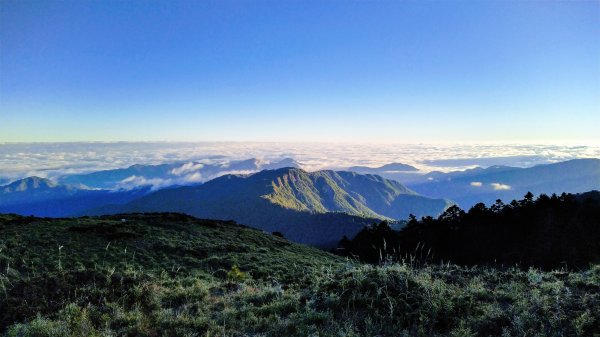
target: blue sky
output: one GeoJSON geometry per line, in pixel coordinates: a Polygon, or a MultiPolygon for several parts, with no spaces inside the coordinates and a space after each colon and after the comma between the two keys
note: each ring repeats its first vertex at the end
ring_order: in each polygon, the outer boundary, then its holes
{"type": "Polygon", "coordinates": [[[0,1],[0,142],[61,141],[209,141],[213,140],[407,142],[600,142],[600,2],[421,1],[203,1],[5,1],[0,1]]]}

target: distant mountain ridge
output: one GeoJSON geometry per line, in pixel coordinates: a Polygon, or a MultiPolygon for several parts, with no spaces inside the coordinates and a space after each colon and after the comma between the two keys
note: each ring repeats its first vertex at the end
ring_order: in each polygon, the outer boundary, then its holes
{"type": "Polygon", "coordinates": [[[320,246],[334,246],[342,235],[352,236],[367,224],[373,223],[379,219],[405,219],[411,213],[418,215],[436,215],[441,213],[452,203],[448,200],[426,198],[415,193],[398,182],[371,175],[362,175],[351,172],[326,171],[308,172],[293,167],[274,170],[266,170],[250,175],[227,175],[212,180],[202,185],[164,189],[147,195],[115,209],[111,212],[179,212],[205,218],[218,219],[229,219],[267,231],[278,231],[295,241],[320,246]]]}
{"type": "Polygon", "coordinates": [[[414,172],[419,170],[415,167],[410,165],[399,163],[389,163],[391,164],[386,164],[379,167],[357,166],[351,166],[346,170],[359,173],[367,173],[376,174],[388,172],[414,172]]]}
{"type": "Polygon", "coordinates": [[[187,161],[154,165],[145,165],[137,164],[124,168],[106,170],[83,174],[66,175],[59,178],[59,182],[67,184],[80,184],[91,188],[116,189],[129,188],[143,186],[152,186],[160,188],[176,185],[189,185],[204,182],[228,173],[244,172],[249,173],[269,169],[274,169],[284,167],[300,167],[300,163],[291,158],[284,158],[279,161],[268,161],[255,158],[245,160],[229,161],[207,163],[200,161],[187,161]]]}
{"type": "Polygon", "coordinates": [[[0,187],[0,213],[15,213],[25,215],[56,217],[62,217],[78,215],[89,209],[107,205],[118,205],[128,202],[149,192],[149,188],[140,188],[128,191],[113,191],[83,188],[84,187],[60,184],[46,178],[34,177],[21,179],[0,187]]]}
{"type": "Polygon", "coordinates": [[[0,205],[7,205],[26,202],[32,202],[58,196],[63,197],[76,193],[77,189],[73,186],[58,184],[55,182],[45,178],[33,176],[15,181],[3,186],[0,186],[0,205]]]}
{"type": "Polygon", "coordinates": [[[479,202],[492,203],[497,199],[508,201],[520,198],[529,191],[535,194],[570,193],[578,193],[600,189],[600,159],[577,159],[551,164],[542,164],[527,168],[494,165],[488,168],[477,168],[447,173],[437,172],[432,172],[420,177],[418,181],[407,182],[407,186],[424,195],[435,197],[443,196],[455,200],[462,208],[468,208],[479,202]]]}
{"type": "Polygon", "coordinates": [[[3,192],[22,192],[35,189],[42,190],[46,190],[58,187],[58,184],[48,179],[42,178],[36,176],[32,176],[27,178],[15,181],[9,184],[1,187],[3,192]]]}

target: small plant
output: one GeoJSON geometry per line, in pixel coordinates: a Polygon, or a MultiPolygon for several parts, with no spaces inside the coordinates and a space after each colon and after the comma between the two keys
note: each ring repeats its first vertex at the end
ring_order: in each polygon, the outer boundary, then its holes
{"type": "Polygon", "coordinates": [[[247,274],[241,271],[238,266],[235,263],[227,274],[227,278],[229,281],[238,282],[242,282],[247,278],[247,274]]]}
{"type": "Polygon", "coordinates": [[[62,271],[63,268],[62,267],[61,254],[63,246],[61,245],[59,245],[58,248],[58,270],[61,271],[62,271]]]}

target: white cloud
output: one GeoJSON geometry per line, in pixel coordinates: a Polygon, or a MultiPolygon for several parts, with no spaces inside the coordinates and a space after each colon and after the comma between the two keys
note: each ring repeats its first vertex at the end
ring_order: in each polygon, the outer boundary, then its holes
{"type": "Polygon", "coordinates": [[[256,171],[254,170],[228,170],[230,171],[226,171],[220,172],[217,174],[211,177],[211,179],[215,179],[214,178],[226,175],[246,175],[256,173],[256,171]]]}
{"type": "Polygon", "coordinates": [[[173,185],[173,181],[169,179],[166,180],[157,178],[151,179],[147,179],[144,177],[134,175],[124,179],[117,184],[116,189],[120,189],[129,190],[139,187],[148,186],[152,186],[152,189],[157,189],[168,186],[173,185]]]}
{"type": "Polygon", "coordinates": [[[117,184],[115,188],[118,189],[130,190],[138,187],[151,186],[153,190],[175,185],[188,185],[200,183],[210,180],[202,176],[199,172],[189,174],[172,179],[151,178],[149,179],[142,176],[138,176],[134,175],[122,180],[117,184]]]}
{"type": "Polygon", "coordinates": [[[510,190],[511,188],[511,186],[509,185],[498,183],[491,183],[490,185],[492,186],[494,190],[510,190]]]}
{"type": "Polygon", "coordinates": [[[193,172],[202,169],[205,165],[201,163],[188,162],[188,163],[182,165],[182,166],[175,168],[171,170],[171,174],[174,175],[178,176],[182,175],[186,173],[193,172]]]}
{"type": "Polygon", "coordinates": [[[470,186],[477,187],[481,187],[483,185],[482,182],[472,182],[471,181],[470,186]]]}

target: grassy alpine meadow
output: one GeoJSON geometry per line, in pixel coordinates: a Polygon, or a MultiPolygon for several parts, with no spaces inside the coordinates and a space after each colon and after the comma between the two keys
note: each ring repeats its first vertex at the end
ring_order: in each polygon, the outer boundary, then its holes
{"type": "Polygon", "coordinates": [[[418,265],[404,263],[364,264],[312,248],[292,243],[281,237],[228,222],[196,219],[188,216],[170,213],[157,213],[58,219],[26,217],[11,215],[0,215],[0,335],[8,336],[600,336],[600,266],[596,265],[577,271],[481,267],[463,267],[445,263],[418,265]]]}

